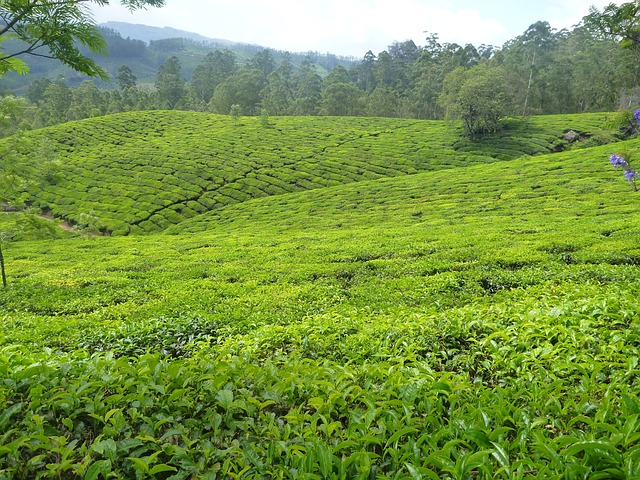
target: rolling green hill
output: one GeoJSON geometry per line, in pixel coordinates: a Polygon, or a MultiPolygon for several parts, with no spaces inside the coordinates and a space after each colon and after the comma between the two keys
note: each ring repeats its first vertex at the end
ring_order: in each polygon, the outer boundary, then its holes
{"type": "MultiPolygon", "coordinates": [[[[263,126],[260,119],[245,117],[236,124],[230,117],[191,112],[163,112],[153,111],[122,114],[69,123],[33,132],[29,137],[35,150],[44,142],[54,151],[62,166],[58,182],[44,186],[34,194],[33,204],[71,223],[81,222],[83,214],[91,213],[100,219],[109,233],[122,234],[159,231],[202,213],[254,198],[339,185],[347,183],[514,159],[526,155],[537,155],[563,148],[562,134],[570,128],[588,135],[600,134],[606,114],[553,116],[511,121],[504,132],[473,143],[460,139],[458,132],[443,122],[389,119],[323,117],[293,118],[272,118],[268,127],[263,126]]],[[[26,151],[25,162],[35,157],[26,151]]]]}
{"type": "MultiPolygon", "coordinates": [[[[70,207],[77,197],[71,187],[86,178],[105,190],[124,192],[122,166],[133,163],[139,178],[161,166],[202,176],[232,165],[273,178],[318,179],[312,184],[254,195],[247,182],[233,181],[247,197],[218,204],[154,234],[16,242],[7,246],[10,286],[0,294],[0,478],[198,478],[383,479],[637,478],[640,474],[640,304],[640,198],[607,162],[612,145],[548,154],[565,128],[595,133],[603,116],[537,118],[478,144],[460,143],[444,124],[373,119],[273,119],[272,129],[244,118],[239,126],[223,117],[160,113],[145,116],[124,116],[67,125],[41,131],[58,150],[72,182],[48,186],[35,196],[64,191],[70,207]],[[338,177],[334,183],[320,184],[330,170],[338,177]],[[121,144],[107,148],[110,137],[121,144]]],[[[163,196],[172,174],[157,178],[156,195],[163,196]]],[[[640,141],[632,140],[614,147],[638,153],[640,141]]]]}

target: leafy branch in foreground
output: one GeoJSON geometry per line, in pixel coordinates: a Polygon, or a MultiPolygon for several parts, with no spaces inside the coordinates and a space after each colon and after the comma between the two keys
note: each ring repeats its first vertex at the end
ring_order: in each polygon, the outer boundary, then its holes
{"type": "Polygon", "coordinates": [[[589,27],[607,36],[617,38],[622,46],[626,48],[634,48],[640,46],[640,24],[638,24],[638,17],[640,13],[640,3],[636,1],[617,5],[611,3],[600,12],[597,8],[592,7],[589,14],[585,19],[585,24],[589,27]]]}
{"type": "MultiPolygon", "coordinates": [[[[22,74],[28,73],[28,66],[18,57],[33,56],[57,59],[75,70],[89,75],[107,79],[107,74],[95,61],[83,55],[78,47],[78,43],[93,53],[106,53],[106,42],[97,29],[88,6],[92,3],[101,6],[109,5],[109,0],[5,0],[0,3],[0,44],[9,39],[20,40],[19,46],[13,51],[0,51],[0,76],[9,71],[15,71],[22,74]]],[[[133,10],[148,6],[164,6],[164,0],[121,0],[121,4],[133,10]]]]}

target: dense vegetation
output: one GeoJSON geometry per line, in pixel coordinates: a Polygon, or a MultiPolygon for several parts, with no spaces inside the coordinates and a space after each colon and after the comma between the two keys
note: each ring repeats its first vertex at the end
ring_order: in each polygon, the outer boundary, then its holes
{"type": "MultiPolygon", "coordinates": [[[[98,26],[99,33],[106,39],[108,55],[101,55],[90,52],[85,48],[81,48],[82,53],[98,62],[110,76],[111,80],[95,80],[96,85],[105,88],[112,88],[118,86],[117,77],[119,68],[124,64],[131,68],[141,85],[153,85],[158,68],[172,56],[179,58],[185,77],[190,79],[194,71],[205,59],[211,50],[230,51],[240,64],[250,60],[265,48],[259,46],[228,42],[223,43],[201,39],[179,38],[180,32],[186,37],[188,32],[175,31],[176,38],[158,38],[143,42],[135,36],[121,35],[118,30],[105,26],[98,26]]],[[[46,58],[33,57],[28,60],[30,74],[26,82],[24,76],[12,72],[0,78],[0,88],[13,90],[22,95],[26,94],[30,84],[45,79],[54,79],[61,77],[65,78],[65,83],[71,87],[78,87],[87,77],[54,60],[46,58]]],[[[307,52],[303,54],[290,53],[290,57],[293,64],[297,66],[306,60],[311,60],[317,67],[319,71],[324,74],[339,65],[350,67],[352,60],[329,54],[320,54],[316,52],[307,52]]],[[[5,43],[7,50],[17,50],[22,44],[16,40],[9,40],[5,43]]],[[[270,49],[275,61],[280,62],[286,53],[270,49]]],[[[130,24],[121,24],[128,27],[127,32],[138,29],[142,26],[130,24]]]]}
{"type": "MultiPolygon", "coordinates": [[[[329,169],[312,170],[315,188],[255,198],[251,183],[237,184],[243,198],[170,228],[167,235],[83,238],[16,242],[8,246],[10,286],[0,292],[0,478],[478,478],[637,478],[640,473],[639,327],[640,259],[638,199],[607,163],[611,145],[519,158],[516,151],[490,160],[489,146],[508,145],[508,135],[497,143],[461,142],[484,153],[451,151],[444,125],[436,123],[346,119],[272,119],[273,126],[200,115],[201,128],[212,138],[238,141],[224,152],[253,148],[244,135],[276,136],[280,128],[292,136],[292,167],[316,155],[318,168],[338,157],[340,181],[320,186],[329,169]],[[448,158],[457,168],[418,169],[406,152],[412,149],[434,159],[448,158]],[[308,146],[324,131],[332,150],[308,146]],[[360,174],[341,183],[368,164],[372,177],[360,174]]],[[[102,119],[46,130],[54,145],[102,150],[109,134],[102,119]],[[103,137],[71,135],[75,128],[90,132],[100,124],[103,137]]],[[[602,116],[532,118],[528,130],[546,132],[536,153],[545,152],[567,125],[593,132],[602,116]]],[[[171,114],[184,124],[195,114],[164,113],[139,116],[139,132],[147,128],[146,143],[161,142],[157,124],[172,132],[171,114]]],[[[97,189],[118,191],[118,177],[93,168],[97,189]]],[[[68,156],[70,173],[102,156],[86,152],[75,161],[68,156]]],[[[157,154],[145,163],[149,176],[168,161],[157,154]]],[[[111,127],[132,128],[133,116],[110,117],[111,127]]],[[[280,155],[259,146],[255,155],[279,162],[280,155]]],[[[635,139],[615,147],[633,153],[640,149],[635,139]]],[[[126,165],[113,153],[105,164],[126,165]]],[[[81,187],[56,198],[75,199],[81,187]]],[[[169,190],[160,178],[156,195],[169,190]]],[[[532,138],[509,137],[527,146],[532,138]]],[[[135,212],[135,202],[120,204],[135,212]]]]}
{"type": "MultiPolygon", "coordinates": [[[[636,54],[588,25],[579,25],[572,30],[555,31],[547,22],[536,22],[519,36],[499,47],[440,43],[436,34],[430,35],[422,47],[411,41],[397,42],[377,54],[368,51],[359,62],[349,62],[330,56],[290,54],[267,49],[246,51],[215,48],[184,39],[157,40],[149,45],[137,40],[123,39],[114,31],[103,31],[113,52],[108,64],[111,72],[110,88],[101,90],[94,83],[76,78],[65,81],[54,74],[33,76],[27,89],[12,92],[25,96],[25,104],[14,123],[22,128],[33,128],[111,113],[145,109],[179,109],[228,114],[235,105],[243,115],[259,115],[264,112],[273,116],[295,115],[364,116],[428,119],[440,119],[456,111],[457,94],[450,96],[452,84],[462,88],[461,79],[478,78],[485,68],[490,70],[489,82],[478,85],[471,98],[492,99],[500,116],[613,111],[619,107],[630,108],[640,103],[636,87],[640,79],[636,54]],[[491,92],[499,85],[504,85],[499,98],[491,92]]],[[[6,79],[5,94],[17,88],[6,79]]],[[[27,87],[22,78],[18,85],[27,87]]]]}
{"type": "Polygon", "coordinates": [[[88,215],[99,219],[105,231],[121,234],[159,231],[204,212],[254,198],[337,185],[351,182],[514,159],[526,155],[538,155],[577,146],[587,146],[614,140],[613,136],[603,131],[608,115],[600,114],[528,118],[510,121],[502,132],[471,142],[462,138],[451,125],[435,121],[342,118],[336,117],[270,118],[267,126],[257,118],[242,118],[236,123],[231,117],[199,113],[155,111],[123,114],[70,123],[33,132],[27,136],[20,163],[45,168],[49,165],[32,153],[45,145],[58,166],[57,173],[34,189],[31,205],[73,224],[86,224],[88,215]],[[580,131],[584,140],[571,144],[561,139],[568,130],[580,131]]]}
{"type": "MultiPolygon", "coordinates": [[[[269,117],[270,105],[284,106],[287,67],[268,73],[270,54],[263,52],[212,87],[207,80],[221,73],[213,63],[233,59],[226,53],[212,53],[197,88],[182,82],[178,57],[171,57],[159,68],[154,93],[141,95],[131,68],[118,69],[123,94],[169,108],[218,109],[224,99],[229,116],[190,112],[135,112],[69,123],[27,133],[46,105],[8,96],[0,104],[0,143],[0,254],[3,284],[0,295],[0,480],[41,478],[272,479],[640,479],[640,239],[636,176],[640,112],[527,117],[531,111],[597,111],[618,96],[630,63],[621,63],[604,90],[596,73],[558,105],[550,53],[573,44],[570,73],[599,60],[600,66],[623,59],[621,51],[583,27],[549,36],[546,24],[535,24],[508,52],[437,45],[437,37],[413,60],[411,43],[394,44],[393,55],[367,56],[378,73],[390,65],[434,67],[423,86],[442,87],[435,103],[411,100],[412,76],[392,87],[403,103],[463,121],[464,131],[439,121],[343,117],[269,117]],[[447,55],[482,58],[439,73],[447,55]],[[252,111],[233,99],[238,90],[252,97],[252,111]],[[504,118],[516,104],[526,116],[504,118]],[[189,104],[195,91],[211,100],[189,104]],[[242,117],[261,107],[260,118],[242,117]]],[[[70,37],[101,45],[92,28],[75,30],[91,19],[61,16],[67,31],[49,17],[36,21],[43,4],[17,2],[4,5],[1,13],[36,15],[25,31],[17,20],[6,27],[46,45],[68,45],[58,57],[88,74],[95,65],[67,44],[70,37]]],[[[376,107],[393,105],[386,93],[351,81],[363,70],[336,68],[325,79],[321,96],[294,98],[297,115],[320,100],[319,112],[329,115],[327,97],[346,108],[363,91],[376,107]]],[[[639,4],[633,3],[592,14],[599,31],[615,33],[634,49],[637,44],[639,4]]],[[[308,63],[297,72],[297,87],[317,87],[319,77],[308,63]]],[[[63,102],[63,82],[43,82],[32,89],[63,102]]],[[[87,106],[106,97],[86,83],[81,90],[87,106]]],[[[8,55],[2,68],[16,71],[23,65],[8,55]]],[[[54,4],[64,13],[80,8],[75,1],[54,4]]],[[[128,5],[163,4],[162,0],[121,0],[128,5]]],[[[59,123],[69,119],[63,107],[51,110],[59,123]]],[[[153,48],[173,48],[170,40],[153,48]]]]}

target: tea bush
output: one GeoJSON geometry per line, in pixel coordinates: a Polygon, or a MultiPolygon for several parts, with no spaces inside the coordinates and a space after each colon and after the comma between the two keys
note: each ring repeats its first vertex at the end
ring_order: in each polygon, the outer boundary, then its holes
{"type": "MultiPolygon", "coordinates": [[[[609,146],[485,163],[452,168],[364,180],[357,158],[331,170],[336,176],[348,171],[360,181],[251,199],[215,205],[215,211],[185,219],[159,235],[21,240],[7,248],[10,283],[0,294],[0,478],[137,478],[180,479],[275,478],[384,479],[637,478],[640,474],[640,269],[640,213],[635,195],[606,168],[609,146]]],[[[155,216],[180,215],[174,203],[163,210],[148,209],[145,219],[126,227],[134,232],[155,216]]],[[[373,121],[330,120],[347,132],[373,121]]],[[[280,167],[293,182],[310,177],[301,175],[289,165],[280,167]]],[[[275,171],[247,177],[268,184],[275,171]]],[[[161,128],[147,132],[149,144],[160,138],[161,128]]],[[[636,140],[619,145],[627,151],[638,151],[636,140]]],[[[551,117],[548,124],[566,125],[566,117],[551,117]]],[[[283,147],[268,160],[276,163],[287,150],[283,147]]],[[[302,126],[329,119],[301,119],[302,126]]],[[[280,119],[269,118],[275,128],[284,128],[280,119]]],[[[243,193],[230,183],[224,191],[243,193]]],[[[388,151],[404,148],[387,141],[388,151]]],[[[90,136],[75,143],[100,141],[90,136]]]]}
{"type": "MultiPolygon", "coordinates": [[[[50,209],[51,213],[72,223],[80,222],[82,213],[93,212],[110,232],[120,234],[132,231],[157,231],[182,220],[166,211],[198,204],[194,211],[217,210],[225,205],[265,196],[392,176],[515,159],[522,156],[549,153],[554,149],[567,128],[596,133],[605,125],[606,114],[572,115],[509,121],[505,131],[473,142],[460,139],[456,131],[442,122],[390,119],[359,119],[334,117],[272,118],[272,128],[264,129],[256,117],[236,126],[230,117],[191,112],[128,112],[127,113],[73,122],[33,132],[28,135],[36,146],[44,135],[61,163],[60,179],[54,184],[46,184],[33,193],[32,204],[50,209]],[[253,180],[258,174],[265,185],[258,186],[253,180]]],[[[32,157],[26,149],[22,154],[26,163],[32,157]]]]}

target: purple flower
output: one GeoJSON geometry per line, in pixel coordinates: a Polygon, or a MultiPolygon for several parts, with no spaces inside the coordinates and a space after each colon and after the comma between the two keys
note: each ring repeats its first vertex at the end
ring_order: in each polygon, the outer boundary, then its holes
{"type": "Polygon", "coordinates": [[[633,114],[635,118],[637,124],[638,123],[640,126],[640,109],[636,109],[633,114]]]}
{"type": "Polygon", "coordinates": [[[616,168],[622,166],[628,166],[627,162],[625,158],[616,154],[612,154],[610,157],[610,162],[614,168],[616,168]]]}
{"type": "Polygon", "coordinates": [[[637,179],[639,175],[638,172],[631,169],[627,169],[624,173],[625,178],[630,182],[633,182],[636,177],[637,179]]]}

